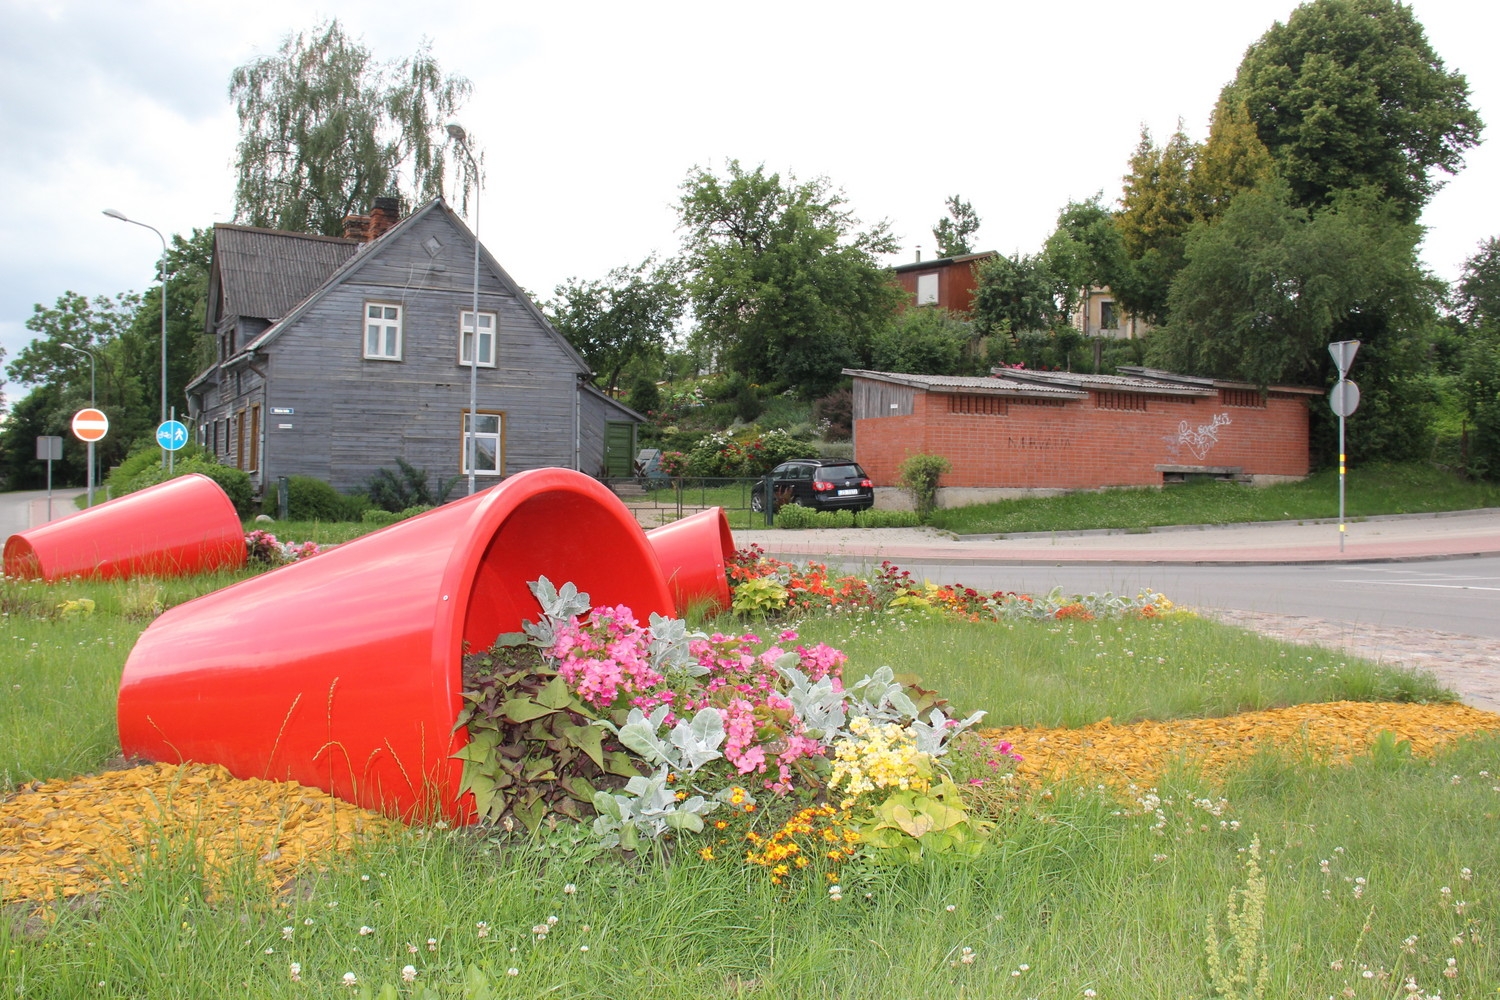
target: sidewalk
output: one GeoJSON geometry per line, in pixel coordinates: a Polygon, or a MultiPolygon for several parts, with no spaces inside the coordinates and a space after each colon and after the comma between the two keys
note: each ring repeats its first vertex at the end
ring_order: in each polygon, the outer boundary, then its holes
{"type": "Polygon", "coordinates": [[[769,555],[793,559],[840,556],[925,563],[985,562],[994,564],[1069,563],[1213,565],[1374,562],[1500,554],[1500,508],[1435,514],[1391,515],[1348,522],[1341,553],[1337,521],[1260,523],[1218,526],[1179,526],[1155,528],[1142,532],[1107,530],[1019,534],[1007,536],[959,536],[929,528],[899,529],[735,530],[736,546],[758,545],[769,555]]]}

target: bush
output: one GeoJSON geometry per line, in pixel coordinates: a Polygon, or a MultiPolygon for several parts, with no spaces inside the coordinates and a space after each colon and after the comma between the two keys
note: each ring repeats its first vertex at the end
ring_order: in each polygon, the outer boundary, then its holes
{"type": "Polygon", "coordinates": [[[396,457],[398,471],[394,472],[386,468],[379,469],[366,483],[366,490],[373,505],[386,511],[397,513],[418,505],[435,506],[442,504],[461,477],[455,476],[440,484],[436,490],[430,487],[426,470],[415,468],[403,458],[396,457]]]}
{"type": "MultiPolygon", "coordinates": [[[[331,522],[355,519],[349,517],[351,507],[347,502],[348,498],[341,494],[331,485],[314,477],[295,475],[287,479],[287,491],[288,497],[287,520],[331,522]]],[[[279,502],[278,489],[269,485],[264,491],[262,507],[265,513],[275,516],[279,515],[279,502]]]]}
{"type": "Polygon", "coordinates": [[[114,499],[190,473],[202,474],[215,481],[229,497],[239,517],[243,519],[253,516],[255,508],[250,476],[242,470],[221,465],[199,446],[191,443],[176,453],[171,474],[161,465],[161,451],[154,445],[145,445],[130,454],[121,464],[111,471],[106,479],[107,494],[114,499]]]}
{"type": "Polygon", "coordinates": [[[822,430],[824,438],[832,440],[849,440],[852,436],[852,390],[843,387],[819,399],[813,404],[813,417],[822,430]]]}
{"type": "Polygon", "coordinates": [[[787,529],[838,528],[859,527],[863,528],[914,527],[921,523],[915,512],[870,509],[858,512],[848,510],[830,511],[820,511],[794,504],[788,504],[778,509],[775,519],[776,528],[787,529]]]}
{"type": "Polygon", "coordinates": [[[654,413],[660,409],[661,399],[658,387],[654,380],[644,375],[636,378],[631,388],[626,404],[632,409],[642,414],[654,413]]]}
{"type": "Polygon", "coordinates": [[[908,457],[901,465],[899,471],[899,484],[911,492],[917,516],[924,522],[936,507],[936,493],[940,477],[951,470],[951,463],[944,456],[929,454],[917,454],[908,457]]]}

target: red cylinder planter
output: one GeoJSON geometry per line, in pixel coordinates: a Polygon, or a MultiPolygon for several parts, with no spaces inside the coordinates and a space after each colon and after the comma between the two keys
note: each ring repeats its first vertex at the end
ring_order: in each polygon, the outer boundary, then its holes
{"type": "Polygon", "coordinates": [[[519,474],[486,491],[169,610],[146,630],[126,661],[118,701],[119,734],[124,754],[169,761],[188,759],[224,764],[235,776],[295,780],[406,819],[439,813],[461,822],[470,819],[473,803],[457,799],[462,763],[449,757],[468,737],[452,729],[461,704],[461,656],[466,649],[480,650],[540,612],[526,584],[544,575],[557,585],[572,581],[598,604],[627,604],[644,620],[651,612],[672,613],[672,599],[643,532],[625,506],[599,482],[568,469],[544,469],[519,474]]]}
{"type": "Polygon", "coordinates": [[[732,534],[722,507],[714,507],[645,533],[671,589],[679,612],[695,601],[705,601],[717,609],[728,608],[732,598],[726,575],[727,563],[733,557],[735,550],[732,534]]]}
{"type": "Polygon", "coordinates": [[[53,581],[69,577],[125,579],[141,575],[173,576],[236,568],[245,563],[246,551],[243,527],[229,497],[217,483],[202,474],[188,474],[96,506],[75,515],[10,536],[4,547],[5,575],[53,581]]]}

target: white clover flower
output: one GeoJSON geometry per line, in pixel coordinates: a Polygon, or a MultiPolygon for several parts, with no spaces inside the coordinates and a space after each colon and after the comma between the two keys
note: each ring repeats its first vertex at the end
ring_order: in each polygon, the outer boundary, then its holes
{"type": "Polygon", "coordinates": [[[368,936],[374,933],[374,929],[366,925],[362,925],[358,930],[359,936],[368,936]]]}
{"type": "Polygon", "coordinates": [[[956,911],[956,904],[948,904],[945,908],[947,912],[951,913],[956,911]]]}
{"type": "Polygon", "coordinates": [[[410,983],[415,981],[417,977],[417,969],[413,966],[409,964],[402,968],[401,975],[404,982],[410,983]]]}
{"type": "Polygon", "coordinates": [[[546,923],[549,928],[556,925],[560,919],[554,915],[549,915],[546,919],[546,923]]]}
{"type": "Polygon", "coordinates": [[[506,976],[514,977],[519,975],[519,970],[515,967],[511,967],[506,970],[506,976]]]}
{"type": "Polygon", "coordinates": [[[313,918],[309,917],[305,918],[303,922],[305,926],[313,926],[315,922],[313,918]]]}
{"type": "Polygon", "coordinates": [[[281,930],[283,940],[289,941],[293,939],[294,932],[294,928],[290,926],[284,926],[281,930]]]}
{"type": "Polygon", "coordinates": [[[429,952],[436,952],[438,949],[438,941],[434,938],[429,938],[426,943],[429,952]]]}
{"type": "Polygon", "coordinates": [[[484,921],[480,921],[476,923],[476,934],[478,938],[483,939],[488,937],[490,932],[488,923],[484,921]]]}
{"type": "Polygon", "coordinates": [[[579,946],[579,951],[585,953],[589,951],[589,946],[585,944],[579,946]]]}
{"type": "Polygon", "coordinates": [[[406,942],[406,948],[409,954],[417,954],[419,950],[418,946],[410,942],[406,942]]]}
{"type": "Polygon", "coordinates": [[[301,981],[301,968],[300,964],[296,962],[291,962],[289,968],[290,980],[295,983],[301,981]]]}
{"type": "Polygon", "coordinates": [[[351,971],[345,973],[342,978],[343,985],[352,987],[357,984],[357,975],[351,971]]]}
{"type": "Polygon", "coordinates": [[[565,885],[562,890],[565,895],[572,895],[576,893],[577,889],[575,884],[570,882],[565,885]]]}
{"type": "Polygon", "coordinates": [[[267,955],[274,954],[274,948],[272,947],[265,948],[263,953],[267,955]]]}

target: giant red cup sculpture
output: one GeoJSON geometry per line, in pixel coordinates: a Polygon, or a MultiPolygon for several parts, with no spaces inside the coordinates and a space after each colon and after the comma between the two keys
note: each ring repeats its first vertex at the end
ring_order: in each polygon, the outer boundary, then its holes
{"type": "Polygon", "coordinates": [[[735,550],[732,535],[723,508],[713,507],[667,525],[650,530],[646,534],[670,587],[680,613],[691,603],[704,602],[715,610],[729,607],[731,596],[726,570],[735,550]]]}
{"type": "Polygon", "coordinates": [[[596,604],[628,604],[640,618],[673,611],[673,600],[643,532],[624,505],[599,482],[568,469],[542,469],[515,475],[489,490],[171,609],[148,627],[125,663],[117,708],[123,753],[163,761],[192,760],[221,763],[237,776],[297,781],[405,819],[442,815],[461,822],[472,820],[472,800],[458,795],[462,764],[450,757],[467,739],[453,727],[461,706],[461,657],[466,650],[482,650],[540,612],[527,583],[545,575],[557,585],[572,581],[596,604]]]}
{"type": "Polygon", "coordinates": [[[188,474],[104,503],[77,514],[11,536],[4,545],[4,574],[52,582],[65,578],[127,579],[141,575],[174,576],[237,568],[245,563],[246,551],[243,528],[230,498],[218,484],[202,474],[188,474]]]}

